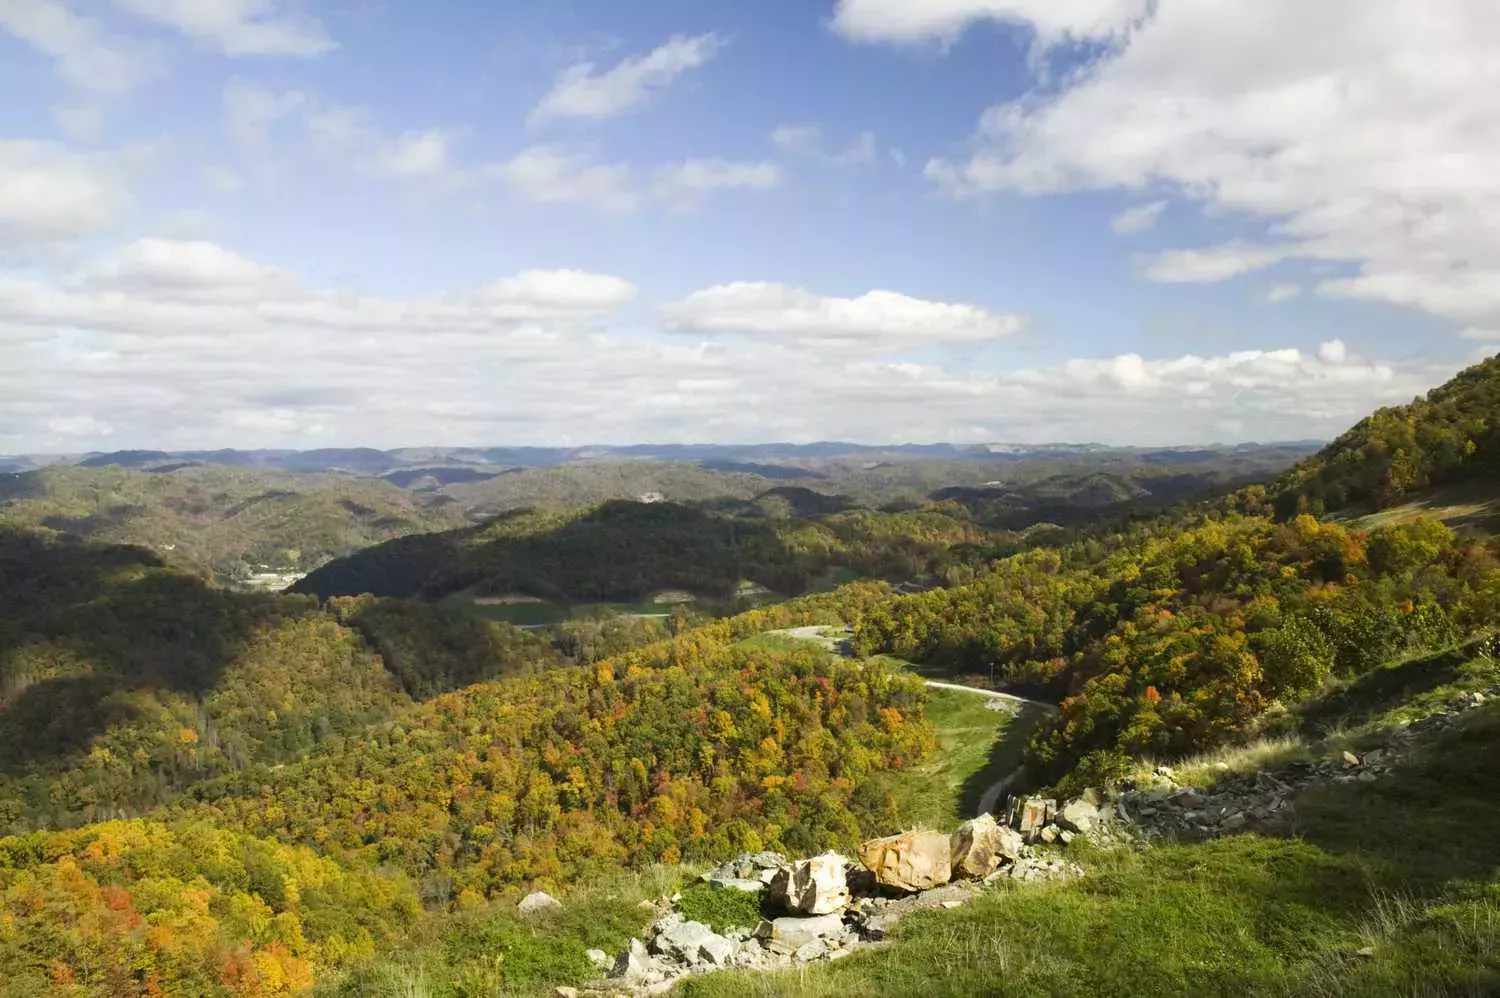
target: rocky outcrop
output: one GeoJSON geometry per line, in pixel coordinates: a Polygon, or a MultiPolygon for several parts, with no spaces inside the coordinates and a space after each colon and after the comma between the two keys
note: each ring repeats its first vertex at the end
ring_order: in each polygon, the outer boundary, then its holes
{"type": "Polygon", "coordinates": [[[904,892],[917,892],[947,883],[951,876],[952,866],[949,835],[932,831],[911,831],[865,842],[860,848],[860,860],[881,886],[904,892]]]}
{"type": "Polygon", "coordinates": [[[702,875],[701,879],[718,886],[728,887],[751,893],[758,893],[771,883],[777,874],[790,866],[789,861],[779,853],[763,851],[756,853],[743,853],[702,875]]]}
{"type": "Polygon", "coordinates": [[[843,909],[850,901],[845,857],[832,852],[798,862],[776,872],[770,883],[771,900],[794,914],[811,915],[826,915],[843,909]]]}

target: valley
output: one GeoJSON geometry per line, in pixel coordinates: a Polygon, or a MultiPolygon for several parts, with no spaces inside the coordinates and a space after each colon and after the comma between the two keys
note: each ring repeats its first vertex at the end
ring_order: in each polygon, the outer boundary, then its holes
{"type": "MultiPolygon", "coordinates": [[[[1,994],[469,995],[634,992],[647,986],[614,961],[638,939],[642,964],[679,994],[1007,994],[1482,994],[1498,977],[1490,753],[1499,698],[1500,555],[1480,520],[1461,510],[1484,504],[1488,443],[1399,490],[1346,454],[1380,460],[1345,440],[1276,477],[1162,505],[1099,495],[1096,475],[1060,520],[1019,525],[995,488],[938,487],[924,501],[879,509],[782,483],[752,497],[522,508],[478,519],[387,482],[276,468],[274,496],[252,470],[64,468],[12,477],[0,535],[0,966],[1,994]],[[885,836],[1007,817],[1013,796],[1049,816],[984,876],[942,874],[933,888],[861,887],[819,946],[782,951],[749,920],[828,917],[745,903],[696,878],[737,856],[777,852],[788,866],[831,850],[854,860],[885,836]],[[212,564],[287,545],[323,561],[286,592],[250,592],[212,564]],[[728,957],[708,968],[654,939],[701,916],[728,957]],[[1099,803],[1094,825],[1055,825],[1041,801],[1099,803]],[[1327,508],[1344,480],[1378,483],[1347,511],[1327,508]],[[516,905],[540,890],[563,905],[539,915],[516,905]],[[373,529],[347,534],[344,514],[373,529]]],[[[1489,404],[1489,393],[1439,391],[1403,417],[1423,440],[1423,419],[1489,404]]]]}

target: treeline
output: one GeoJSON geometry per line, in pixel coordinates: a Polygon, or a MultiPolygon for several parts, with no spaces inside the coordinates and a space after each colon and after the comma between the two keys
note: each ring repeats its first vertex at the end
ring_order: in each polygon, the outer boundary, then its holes
{"type": "Polygon", "coordinates": [[[1383,508],[1399,503],[1414,492],[1434,486],[1479,479],[1492,479],[1500,469],[1500,357],[1493,357],[1467,369],[1426,396],[1407,405],[1380,409],[1357,424],[1318,454],[1286,473],[1271,488],[1278,514],[1285,518],[1304,512],[1317,515],[1353,507],[1383,508]]]}
{"type": "Polygon", "coordinates": [[[481,596],[518,593],[561,603],[640,600],[661,589],[685,589],[701,596],[728,601],[741,581],[748,579],[787,596],[804,592],[836,566],[864,576],[895,580],[941,577],[954,564],[978,565],[1013,538],[976,525],[962,508],[952,504],[898,513],[855,509],[800,518],[724,515],[678,504],[611,501],[592,509],[567,513],[515,511],[473,528],[400,539],[333,562],[300,581],[295,590],[325,596],[371,593],[384,596],[433,598],[465,590],[481,596]]]}
{"type": "Polygon", "coordinates": [[[1292,702],[1319,690],[1329,678],[1355,676],[1397,655],[1446,645],[1500,623],[1500,543],[1459,540],[1437,521],[1424,520],[1365,533],[1303,515],[1280,526],[1263,517],[1214,516],[1140,529],[1111,547],[1094,542],[1059,551],[1033,551],[1002,561],[980,581],[966,586],[893,599],[870,610],[856,627],[854,645],[860,652],[883,651],[959,673],[992,674],[999,682],[1040,692],[1062,703],[1058,717],[1030,746],[1034,775],[1048,782],[1066,778],[1072,786],[1093,785],[1123,773],[1130,758],[1178,755],[1211,746],[1241,732],[1273,701],[1292,702]]]}

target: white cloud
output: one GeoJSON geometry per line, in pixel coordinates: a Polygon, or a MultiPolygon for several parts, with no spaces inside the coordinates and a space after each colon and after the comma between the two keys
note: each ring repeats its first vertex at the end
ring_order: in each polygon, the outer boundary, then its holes
{"type": "Polygon", "coordinates": [[[584,62],[573,65],[564,72],[532,113],[533,121],[561,117],[586,118],[610,118],[625,113],[645,101],[652,92],[668,86],[683,74],[706,63],[715,56],[724,44],[716,35],[710,33],[692,37],[675,36],[646,55],[627,58],[610,69],[599,73],[594,63],[584,62]]]}
{"type": "Polygon", "coordinates": [[[509,161],[489,167],[487,172],[520,196],[541,203],[571,203],[582,204],[608,213],[621,214],[633,211],[639,205],[639,197],[633,188],[630,168],[622,164],[597,165],[586,155],[567,153],[552,146],[533,146],[522,151],[509,161]]]}
{"type": "Polygon", "coordinates": [[[283,9],[285,5],[276,0],[114,0],[121,8],[139,16],[176,29],[194,40],[210,45],[231,56],[258,55],[318,56],[336,47],[316,21],[295,16],[283,9]]]}
{"type": "Polygon", "coordinates": [[[975,306],[927,301],[888,291],[875,290],[853,299],[816,295],[803,289],[780,284],[739,282],[702,289],[662,309],[670,324],[678,329],[702,332],[740,333],[801,341],[895,347],[917,343],[952,343],[992,341],[1013,335],[1026,327],[1024,316],[992,312],[975,306]]]}
{"type": "Polygon", "coordinates": [[[1500,341],[1500,327],[1494,328],[1469,327],[1461,330],[1459,334],[1461,338],[1480,341],[1500,341]]]}
{"type": "Polygon", "coordinates": [[[1110,223],[1112,231],[1120,235],[1130,235],[1146,231],[1154,227],[1167,206],[1167,200],[1160,200],[1131,207],[1118,213],[1111,218],[1110,223]]]}
{"type": "Polygon", "coordinates": [[[442,172],[448,164],[448,136],[441,131],[407,132],[389,144],[380,157],[380,168],[386,172],[402,176],[430,175],[442,172]]]}
{"type": "Polygon", "coordinates": [[[1324,363],[1334,365],[1345,363],[1348,358],[1346,346],[1342,340],[1336,339],[1319,344],[1318,357],[1324,363]]]}
{"type": "Polygon", "coordinates": [[[75,14],[61,0],[0,0],[0,27],[52,58],[62,76],[72,85],[91,92],[108,95],[129,91],[143,80],[148,72],[148,53],[136,44],[109,34],[98,20],[75,14]]]}
{"type": "Polygon", "coordinates": [[[710,157],[710,159],[691,159],[659,170],[652,188],[653,195],[662,200],[689,207],[695,204],[705,195],[715,190],[732,189],[766,190],[778,187],[782,178],[776,164],[765,162],[735,162],[710,157]]]}
{"type": "Polygon", "coordinates": [[[275,292],[279,288],[292,288],[296,282],[286,272],[259,264],[210,242],[157,239],[140,240],[121,248],[93,265],[80,276],[77,284],[90,291],[147,291],[164,298],[204,295],[220,298],[239,298],[249,294],[257,297],[275,292]]]}
{"type": "Polygon", "coordinates": [[[78,155],[52,143],[0,139],[0,253],[24,254],[69,242],[109,227],[120,217],[130,200],[121,163],[115,157],[78,155]]]}
{"type": "MultiPolygon", "coordinates": [[[[1051,95],[1034,95],[989,110],[980,122],[977,152],[965,160],[930,162],[927,174],[957,196],[999,189],[1036,194],[1088,189],[1173,187],[1220,218],[1247,220],[1292,245],[1298,255],[1353,263],[1359,273],[1320,284],[1321,293],[1405,305],[1478,326],[1500,321],[1500,179],[1493,166],[1500,154],[1500,73],[1500,8],[1487,0],[1369,4],[1356,0],[1263,0],[1257,3],[1161,0],[1148,20],[1117,40],[1114,48],[1051,95]]],[[[1224,276],[1245,271],[1225,265],[1224,276]]]]}
{"type": "Polygon", "coordinates": [[[875,135],[871,132],[864,132],[857,136],[847,148],[838,152],[830,152],[825,146],[822,126],[803,124],[783,124],[774,129],[770,135],[771,144],[782,152],[802,156],[832,165],[843,166],[857,166],[868,165],[875,160],[878,149],[875,135]]]}
{"type": "Polygon", "coordinates": [[[1302,286],[1292,283],[1277,283],[1268,288],[1266,292],[1267,302],[1278,303],[1294,299],[1302,295],[1302,286]]]}
{"type": "Polygon", "coordinates": [[[475,289],[411,298],[375,297],[348,290],[310,287],[287,271],[209,244],[151,240],[122,248],[65,282],[0,278],[0,384],[7,414],[0,441],[8,451],[75,451],[87,448],[459,444],[722,440],[1096,440],[1125,443],[1199,443],[1225,437],[1270,439],[1334,435],[1378,405],[1407,400],[1452,374],[1440,364],[1367,362],[1327,344],[1311,355],[1291,348],[1165,358],[1137,355],[1088,357],[1022,370],[978,370],[971,364],[871,355],[870,347],[981,339],[1015,325],[990,313],[889,295],[827,300],[796,291],[733,291],[691,299],[707,325],[761,330],[752,336],[667,337],[595,323],[635,299],[635,287],[621,278],[575,271],[526,271],[475,289]],[[833,356],[828,339],[851,344],[833,356]]]}
{"type": "Polygon", "coordinates": [[[1050,44],[1066,40],[1100,41],[1116,37],[1147,12],[1149,0],[918,0],[839,0],[833,19],[833,29],[851,40],[907,43],[931,40],[951,41],[973,22],[988,20],[1032,27],[1042,43],[1050,44]]]}
{"type": "Polygon", "coordinates": [[[1286,258],[1290,251],[1284,248],[1242,243],[1232,243],[1210,248],[1167,251],[1142,259],[1142,272],[1149,280],[1168,283],[1213,283],[1271,266],[1286,258]]]}

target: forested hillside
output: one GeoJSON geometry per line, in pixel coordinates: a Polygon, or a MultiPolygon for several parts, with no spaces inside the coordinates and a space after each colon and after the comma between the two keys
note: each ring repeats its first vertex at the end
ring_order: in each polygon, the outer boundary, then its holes
{"type": "Polygon", "coordinates": [[[1273,487],[1278,512],[1285,516],[1301,512],[1319,514],[1355,507],[1367,509],[1391,506],[1423,488],[1476,480],[1493,482],[1500,469],[1500,357],[1493,357],[1463,371],[1448,382],[1407,405],[1381,409],[1357,424],[1326,448],[1282,476],[1273,487]]]}
{"type": "Polygon", "coordinates": [[[800,594],[831,567],[845,567],[863,576],[896,579],[939,577],[954,564],[976,564],[1016,540],[976,525],[958,507],[933,507],[899,514],[856,509],[808,517],[722,514],[677,504],[612,501],[593,509],[564,513],[517,510],[476,527],[399,539],[329,564],[300,582],[295,590],[323,596],[360,593],[433,598],[464,590],[479,595],[519,593],[560,602],[639,600],[660,589],[675,588],[726,601],[741,580],[751,580],[784,595],[800,594]]]}
{"type": "Polygon", "coordinates": [[[548,668],[560,659],[549,643],[527,633],[426,606],[350,600],[325,611],[311,598],[236,593],[210,587],[197,577],[168,568],[153,554],[138,548],[105,547],[0,528],[0,769],[0,827],[57,826],[134,812],[165,803],[193,784],[256,763],[284,763],[397,713],[419,698],[508,672],[548,668]]]}
{"type": "Polygon", "coordinates": [[[245,579],[258,567],[303,572],[329,560],[398,536],[453,527],[468,521],[452,504],[413,494],[378,480],[326,474],[312,475],[217,466],[185,466],[151,472],[124,468],[57,467],[0,476],[0,523],[47,528],[106,543],[132,544],[150,548],[165,560],[223,583],[245,579]]]}

